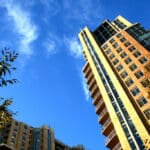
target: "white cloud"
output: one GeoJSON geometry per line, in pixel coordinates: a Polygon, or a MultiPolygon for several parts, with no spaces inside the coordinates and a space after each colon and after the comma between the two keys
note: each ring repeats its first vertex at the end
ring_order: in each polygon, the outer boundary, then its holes
{"type": "Polygon", "coordinates": [[[86,80],[85,78],[82,73],[81,75],[81,80],[84,93],[87,101],[90,99],[90,94],[87,83],[86,84],[86,80]]]}
{"type": "Polygon", "coordinates": [[[60,45],[59,43],[59,39],[56,35],[55,37],[55,34],[49,33],[48,37],[43,44],[43,45],[46,50],[48,54],[48,55],[52,55],[57,53],[60,45]]]}
{"type": "Polygon", "coordinates": [[[56,45],[54,41],[48,41],[47,46],[48,53],[56,53],[56,50],[55,52],[56,48],[56,45]]]}
{"type": "Polygon", "coordinates": [[[37,28],[32,22],[29,13],[28,13],[21,9],[21,7],[15,3],[9,0],[7,0],[6,3],[0,3],[0,6],[6,8],[8,17],[13,21],[14,28],[14,32],[16,32],[19,36],[19,49],[21,53],[27,55],[31,55],[32,53],[31,43],[35,40],[37,39],[37,28]]]}
{"type": "Polygon", "coordinates": [[[70,39],[68,38],[64,38],[66,45],[67,46],[70,53],[73,57],[81,59],[83,54],[82,53],[82,48],[80,44],[77,39],[77,38],[74,37],[70,39]]]}

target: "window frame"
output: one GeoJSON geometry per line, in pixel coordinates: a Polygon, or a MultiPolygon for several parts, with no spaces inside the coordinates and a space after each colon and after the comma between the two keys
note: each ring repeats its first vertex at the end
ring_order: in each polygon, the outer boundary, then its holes
{"type": "Polygon", "coordinates": [[[137,96],[140,92],[139,88],[136,86],[129,91],[131,92],[133,96],[137,96]]]}
{"type": "Polygon", "coordinates": [[[137,79],[139,79],[144,76],[144,73],[140,70],[137,71],[133,74],[135,75],[137,79]]]}
{"type": "Polygon", "coordinates": [[[144,96],[141,96],[141,97],[137,99],[137,102],[140,107],[142,107],[146,104],[148,103],[148,102],[144,96]]]}
{"type": "Polygon", "coordinates": [[[137,69],[139,67],[134,63],[129,66],[129,67],[131,71],[133,71],[137,69]],[[133,67],[134,65],[134,69],[133,67]]]}
{"type": "Polygon", "coordinates": [[[148,109],[144,111],[144,113],[147,119],[150,120],[150,108],[148,108],[148,109]]]}
{"type": "Polygon", "coordinates": [[[132,59],[129,57],[124,60],[126,64],[128,64],[132,62],[132,59]]]}
{"type": "Polygon", "coordinates": [[[120,55],[121,58],[125,58],[127,55],[127,53],[126,52],[122,52],[120,55]]]}

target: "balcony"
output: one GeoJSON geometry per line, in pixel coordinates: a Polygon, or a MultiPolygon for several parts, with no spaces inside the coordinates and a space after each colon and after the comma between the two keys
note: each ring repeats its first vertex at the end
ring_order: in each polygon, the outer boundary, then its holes
{"type": "Polygon", "coordinates": [[[93,86],[96,82],[96,81],[93,77],[89,84],[89,90],[91,90],[93,86]]]}
{"type": "Polygon", "coordinates": [[[102,96],[99,90],[94,96],[93,98],[93,102],[92,102],[94,106],[95,104],[95,107],[98,103],[101,98],[102,100],[102,96]]]}
{"type": "Polygon", "coordinates": [[[82,69],[85,74],[86,74],[89,67],[89,63],[87,61],[86,63],[83,68],[84,69],[82,69]]]}
{"type": "Polygon", "coordinates": [[[112,150],[122,150],[121,145],[119,142],[118,144],[116,144],[112,150]]]}
{"type": "Polygon", "coordinates": [[[118,143],[118,140],[115,130],[110,131],[112,132],[107,136],[105,143],[105,145],[111,149],[118,143]]]}
{"type": "Polygon", "coordinates": [[[102,110],[104,107],[104,103],[102,99],[101,99],[96,106],[96,113],[99,114],[102,110]]]}
{"type": "Polygon", "coordinates": [[[114,128],[110,118],[108,118],[105,122],[102,127],[102,133],[106,136],[111,132],[113,128],[114,128]]]}
{"type": "Polygon", "coordinates": [[[99,114],[99,118],[98,119],[99,123],[101,123],[101,124],[105,122],[108,117],[108,112],[106,108],[104,108],[102,112],[99,114]]]}
{"type": "Polygon", "coordinates": [[[89,84],[91,80],[93,77],[93,73],[90,71],[89,75],[87,77],[87,83],[89,84]]]}
{"type": "Polygon", "coordinates": [[[82,70],[83,72],[87,72],[86,71],[88,68],[89,67],[89,63],[87,62],[86,62],[82,70]]]}
{"type": "Polygon", "coordinates": [[[98,87],[96,83],[91,90],[91,97],[95,97],[94,96],[98,91],[98,87]]]}
{"type": "Polygon", "coordinates": [[[87,72],[85,74],[86,79],[87,78],[91,72],[91,68],[88,68],[87,72]]]}

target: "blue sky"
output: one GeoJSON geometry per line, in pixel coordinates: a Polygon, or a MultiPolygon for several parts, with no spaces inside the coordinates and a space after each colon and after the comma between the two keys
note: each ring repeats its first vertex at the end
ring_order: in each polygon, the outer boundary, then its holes
{"type": "Polygon", "coordinates": [[[127,0],[125,1],[101,0],[24,0],[0,0],[0,47],[8,47],[19,52],[19,57],[16,63],[17,70],[14,76],[19,79],[20,83],[16,85],[0,89],[1,96],[9,97],[13,97],[14,102],[11,108],[12,109],[19,112],[15,118],[26,123],[37,127],[44,124],[49,125],[54,128],[56,137],[65,143],[72,146],[78,144],[82,144],[89,150],[105,150],[104,142],[105,140],[100,131],[100,127],[98,123],[96,114],[89,95],[82,72],[82,68],[85,62],[82,56],[82,50],[77,35],[80,30],[85,26],[87,26],[93,30],[104,20],[107,19],[113,20],[117,15],[122,15],[132,22],[140,22],[144,27],[149,28],[150,26],[150,13],[149,9],[150,3],[148,0],[127,0]]]}

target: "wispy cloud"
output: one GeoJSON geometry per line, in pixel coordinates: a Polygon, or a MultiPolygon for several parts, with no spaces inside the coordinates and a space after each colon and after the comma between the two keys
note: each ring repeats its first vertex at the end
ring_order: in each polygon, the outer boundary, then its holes
{"type": "Polygon", "coordinates": [[[7,2],[0,3],[0,6],[6,8],[8,17],[12,20],[14,27],[14,31],[19,37],[19,49],[21,53],[27,55],[31,55],[33,51],[32,52],[31,43],[35,40],[36,40],[38,35],[37,33],[37,29],[36,25],[33,24],[30,17],[30,14],[28,13],[20,7],[17,3],[14,3],[10,0],[5,1],[7,2]]]}
{"type": "Polygon", "coordinates": [[[85,24],[89,23],[92,24],[93,20],[97,19],[97,20],[101,18],[103,14],[103,10],[102,3],[98,0],[94,0],[94,3],[93,0],[86,0],[74,1],[70,1],[64,0],[63,5],[64,5],[64,9],[66,16],[67,19],[72,20],[77,20],[81,22],[79,23],[87,23],[85,24]],[[72,10],[72,6],[74,7],[72,10]]]}
{"type": "Polygon", "coordinates": [[[50,17],[57,16],[58,14],[62,17],[65,24],[69,25],[68,27],[72,26],[72,20],[74,23],[81,24],[93,24],[93,20],[95,20],[99,21],[99,19],[103,17],[104,11],[102,3],[98,0],[94,0],[94,3],[93,0],[82,0],[78,1],[72,0],[64,0],[60,2],[61,1],[55,0],[40,0],[41,4],[45,7],[44,12],[46,15],[43,16],[43,20],[46,22],[48,22],[50,17]]]}
{"type": "Polygon", "coordinates": [[[59,37],[57,37],[53,34],[49,34],[48,38],[47,38],[43,44],[43,45],[47,51],[48,55],[52,55],[57,53],[58,51],[59,44],[57,43],[59,43],[58,40],[59,42],[58,38],[59,37]]]}
{"type": "Polygon", "coordinates": [[[76,58],[82,59],[82,50],[81,45],[78,41],[77,38],[73,37],[74,38],[67,38],[65,37],[64,39],[65,43],[68,48],[68,50],[71,55],[72,56],[76,58]]]}
{"type": "Polygon", "coordinates": [[[84,93],[87,101],[90,99],[90,94],[87,83],[86,84],[86,80],[84,76],[83,77],[83,72],[81,75],[81,80],[84,93]]]}

